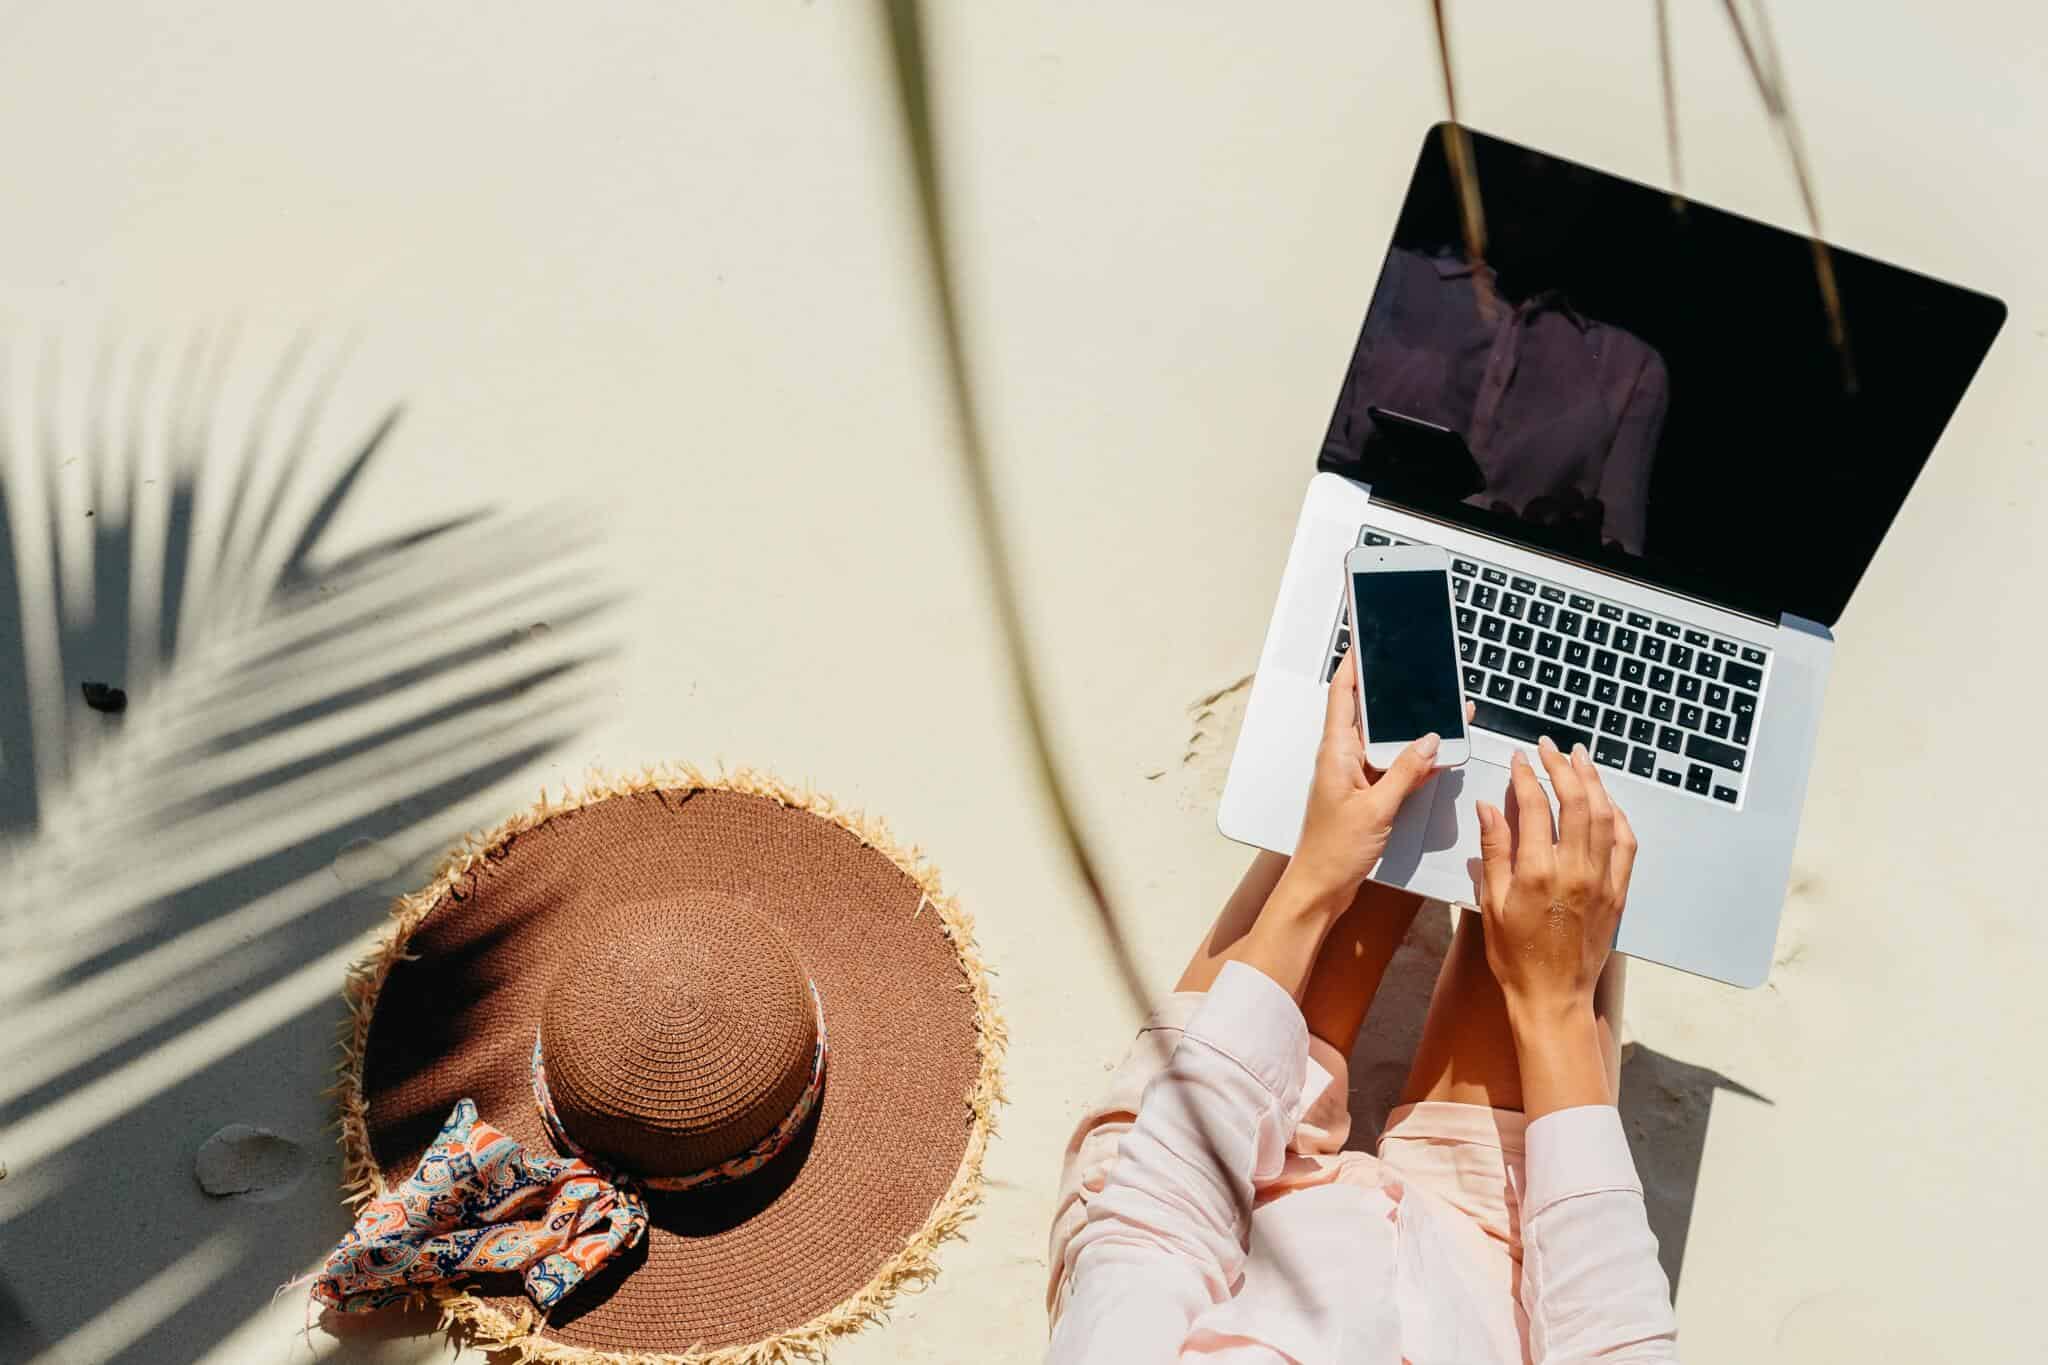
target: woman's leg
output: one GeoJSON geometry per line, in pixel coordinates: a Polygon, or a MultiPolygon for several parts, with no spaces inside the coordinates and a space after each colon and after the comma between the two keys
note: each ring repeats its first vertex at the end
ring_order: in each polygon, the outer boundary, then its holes
{"type": "MultiPolygon", "coordinates": [[[[1406,934],[1422,900],[1409,893],[1367,882],[1361,889],[1348,912],[1331,928],[1319,952],[1302,998],[1302,1009],[1310,1032],[1348,1057],[1384,972],[1406,934]]],[[[1285,856],[1264,850],[1256,856],[1181,977],[1176,989],[1184,991],[1206,990],[1220,972],[1224,952],[1249,930],[1289,861],[1285,856]]]]}
{"type": "MultiPolygon", "coordinates": [[[[1520,1111],[1523,1106],[1516,1052],[1502,993],[1487,963],[1481,915],[1461,909],[1448,952],[1431,999],[1422,1036],[1400,1102],[1445,1101],[1520,1111]]],[[[1625,991],[1625,958],[1616,953],[1610,957],[1596,992],[1595,1007],[1611,1098],[1618,1096],[1620,1058],[1619,1035],[1625,991]]]]}

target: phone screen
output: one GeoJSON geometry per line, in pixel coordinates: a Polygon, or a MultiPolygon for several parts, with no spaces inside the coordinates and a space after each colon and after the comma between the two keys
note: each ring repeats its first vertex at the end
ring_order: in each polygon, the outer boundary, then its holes
{"type": "Polygon", "coordinates": [[[1355,573],[1353,579],[1357,617],[1353,633],[1364,698],[1367,735],[1371,743],[1406,742],[1432,731],[1447,739],[1465,734],[1446,571],[1433,569],[1355,573]]]}

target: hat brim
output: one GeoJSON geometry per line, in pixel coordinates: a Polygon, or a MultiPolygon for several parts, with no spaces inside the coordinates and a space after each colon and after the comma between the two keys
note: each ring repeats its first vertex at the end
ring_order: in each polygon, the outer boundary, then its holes
{"type": "Polygon", "coordinates": [[[531,1098],[527,1061],[557,952],[597,910],[686,891],[740,900],[790,937],[819,990],[833,1043],[823,1098],[808,1131],[769,1166],[727,1187],[652,1197],[648,1239],[565,1301],[542,1325],[512,1279],[436,1294],[445,1323],[482,1347],[515,1346],[539,1360],[739,1365],[814,1358],[825,1343],[877,1319],[899,1291],[934,1275],[936,1247],[957,1232],[979,1198],[981,1166],[1000,1093],[1005,1036],[966,917],[919,854],[898,846],[882,823],[755,772],[707,774],[684,768],[592,780],[583,790],[523,812],[453,852],[429,885],[397,902],[385,941],[350,973],[340,1086],[345,1188],[360,1203],[408,1176],[457,1099],[474,1098],[483,1117],[527,1145],[552,1148],[531,1098]]]}

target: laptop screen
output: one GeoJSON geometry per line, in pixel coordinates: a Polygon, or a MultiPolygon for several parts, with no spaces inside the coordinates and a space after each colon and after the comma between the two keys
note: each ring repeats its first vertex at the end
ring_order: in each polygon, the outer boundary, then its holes
{"type": "Polygon", "coordinates": [[[1488,137],[1471,134],[1487,238],[1481,264],[1467,255],[1440,131],[1429,133],[1322,446],[1319,468],[1373,483],[1376,498],[1772,619],[1782,612],[1833,625],[2005,318],[1998,300],[1840,250],[1831,251],[1846,336],[1835,342],[1808,239],[1488,137]]]}

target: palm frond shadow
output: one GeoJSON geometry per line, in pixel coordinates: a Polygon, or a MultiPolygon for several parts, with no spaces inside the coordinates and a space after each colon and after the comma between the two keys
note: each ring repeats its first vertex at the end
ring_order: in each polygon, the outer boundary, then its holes
{"type": "Polygon", "coordinates": [[[58,1342],[81,1358],[153,1360],[196,1357],[264,1305],[281,1279],[318,1256],[345,1227],[325,1089],[333,1062],[343,966],[407,876],[483,813],[476,798],[573,740],[591,720],[598,667],[617,651],[609,619],[620,597],[592,583],[592,529],[567,513],[510,516],[488,508],[431,510],[363,549],[330,546],[374,473],[403,457],[401,407],[342,423],[338,360],[315,373],[311,338],[289,347],[247,411],[228,412],[234,337],[198,338],[167,368],[148,346],[103,348],[84,392],[84,436],[71,440],[57,416],[56,348],[0,385],[0,653],[0,1012],[0,1128],[10,1175],[0,1186],[0,1358],[24,1358],[58,1342]],[[304,1145],[313,1167],[291,1199],[324,1211],[317,1219],[272,1219],[259,1206],[207,1197],[192,1180],[192,1154],[209,1133],[233,1121],[269,1126],[304,1145]],[[127,688],[127,711],[101,715],[83,703],[85,680],[127,688]],[[92,513],[80,546],[77,502],[58,491],[82,466],[92,513]],[[252,1094],[290,1093],[281,1111],[251,1111],[252,1094]],[[281,1071],[296,1080],[252,1091],[248,1077],[281,1071]]]}

